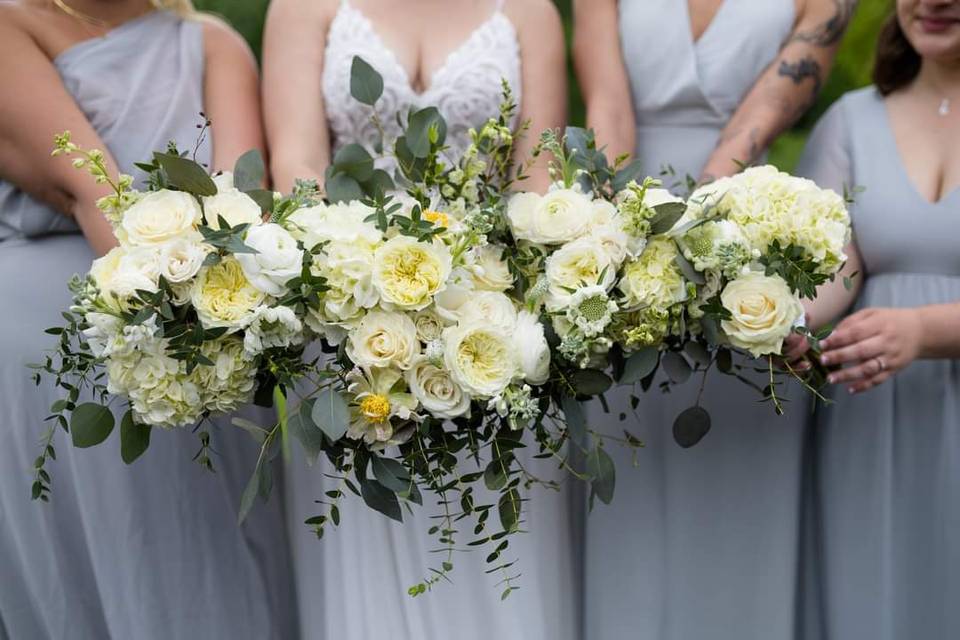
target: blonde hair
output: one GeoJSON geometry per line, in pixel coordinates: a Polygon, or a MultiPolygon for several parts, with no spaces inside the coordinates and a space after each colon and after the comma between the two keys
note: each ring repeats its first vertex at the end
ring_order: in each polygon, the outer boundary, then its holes
{"type": "Polygon", "coordinates": [[[151,0],[153,5],[157,8],[163,10],[168,10],[185,17],[196,13],[191,0],[151,0]]]}

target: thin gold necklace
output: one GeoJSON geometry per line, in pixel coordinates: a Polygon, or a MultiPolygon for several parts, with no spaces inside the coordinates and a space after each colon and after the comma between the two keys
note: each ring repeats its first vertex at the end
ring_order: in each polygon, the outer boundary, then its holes
{"type": "Polygon", "coordinates": [[[73,18],[78,20],[100,28],[111,28],[111,23],[79,11],[71,7],[63,0],[52,0],[53,4],[64,13],[73,18]]]}

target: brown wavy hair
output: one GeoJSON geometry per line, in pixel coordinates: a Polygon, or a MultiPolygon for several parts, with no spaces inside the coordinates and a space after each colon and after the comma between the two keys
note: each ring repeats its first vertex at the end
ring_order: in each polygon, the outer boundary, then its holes
{"type": "Polygon", "coordinates": [[[915,79],[921,68],[921,57],[908,40],[900,24],[895,9],[879,34],[876,51],[873,78],[874,83],[881,94],[885,96],[898,90],[908,85],[915,79]]]}

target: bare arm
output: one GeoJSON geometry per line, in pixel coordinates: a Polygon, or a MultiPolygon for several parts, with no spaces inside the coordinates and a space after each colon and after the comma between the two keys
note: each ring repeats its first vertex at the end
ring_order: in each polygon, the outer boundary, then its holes
{"type": "Polygon", "coordinates": [[[48,57],[33,38],[19,23],[12,10],[3,10],[0,14],[0,75],[10,87],[20,87],[24,89],[0,91],[0,177],[16,185],[33,197],[47,203],[65,215],[74,217],[95,252],[103,254],[116,244],[111,227],[96,205],[96,200],[110,192],[104,185],[96,185],[88,173],[74,169],[67,158],[50,158],[55,134],[69,130],[75,143],[87,149],[97,148],[104,151],[106,164],[112,174],[117,175],[117,166],[99,137],[64,87],[56,70],[48,57]]]}
{"type": "Polygon", "coordinates": [[[704,168],[701,182],[739,172],[739,163],[751,164],[773,141],[783,131],[793,124],[813,103],[831,67],[843,34],[856,6],[857,0],[806,0],[793,32],[775,60],[764,72],[739,107],[722,133],[717,146],[704,168]]]}
{"type": "Polygon", "coordinates": [[[573,52],[575,67],[587,110],[587,126],[595,130],[598,146],[606,147],[608,157],[612,159],[621,155],[634,152],[636,134],[634,117],[628,77],[621,49],[617,0],[574,0],[574,39],[573,52]]]}
{"type": "MultiPolygon", "coordinates": [[[[511,18],[517,27],[522,63],[522,91],[520,113],[520,122],[530,120],[530,131],[518,144],[515,153],[518,162],[525,162],[544,130],[563,126],[566,120],[566,74],[564,41],[560,17],[555,7],[547,0],[521,2],[513,2],[507,7],[511,18]]],[[[542,155],[529,172],[529,179],[519,186],[524,190],[544,192],[550,183],[547,167],[548,158],[542,155]]]]}
{"type": "Polygon", "coordinates": [[[322,181],[324,173],[331,160],[330,141],[322,95],[322,75],[327,32],[336,4],[328,0],[274,0],[270,5],[264,36],[262,89],[266,130],[271,153],[271,172],[274,188],[286,192],[291,190],[296,178],[314,178],[322,181]]]}
{"type": "Polygon", "coordinates": [[[255,60],[247,45],[237,33],[217,19],[204,17],[205,61],[204,109],[212,124],[213,170],[229,170],[243,153],[252,149],[264,150],[257,68],[255,60]]]}

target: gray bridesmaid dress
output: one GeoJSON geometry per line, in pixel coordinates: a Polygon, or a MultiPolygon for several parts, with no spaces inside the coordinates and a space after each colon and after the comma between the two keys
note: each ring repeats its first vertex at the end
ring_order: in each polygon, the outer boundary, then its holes
{"type": "MultiPolygon", "coordinates": [[[[586,520],[584,571],[585,637],[591,640],[737,640],[752,639],[779,640],[793,637],[799,536],[801,469],[804,429],[810,411],[804,395],[797,389],[780,390],[791,399],[786,416],[776,417],[772,405],[758,402],[759,393],[736,380],[712,372],[701,403],[712,414],[713,429],[696,447],[684,450],[673,441],[671,428],[677,414],[696,403],[699,380],[692,380],[664,395],[657,388],[662,372],[646,395],[637,389],[640,399],[635,420],[629,406],[629,391],[617,390],[608,395],[609,414],[596,403],[590,407],[591,427],[621,438],[625,427],[646,443],[631,467],[632,454],[616,444],[606,447],[617,463],[617,491],[612,505],[597,504],[586,520]]],[[[692,41],[686,0],[621,0],[620,35],[631,83],[637,126],[637,154],[646,172],[655,175],[668,163],[678,175],[698,177],[730,117],[788,37],[795,18],[794,0],[725,0],[711,25],[697,42],[692,41]]]]}
{"type": "MultiPolygon", "coordinates": [[[[246,526],[239,528],[235,518],[246,475],[254,464],[256,452],[244,433],[226,424],[212,431],[216,475],[206,473],[191,459],[199,444],[189,432],[154,432],[148,453],[128,468],[120,459],[118,433],[95,449],[74,449],[62,431],[56,441],[57,459],[50,468],[53,491],[50,504],[30,501],[32,468],[51,403],[61,395],[48,384],[35,387],[25,364],[40,361],[53,340],[42,331],[61,322],[60,311],[69,305],[68,277],[87,270],[94,255],[72,222],[8,183],[0,181],[0,299],[5,301],[0,334],[0,638],[21,639],[66,638],[85,640],[119,639],[290,638],[297,633],[284,524],[279,501],[255,510],[246,526]]],[[[124,171],[175,139],[183,149],[194,146],[202,108],[204,53],[201,23],[158,11],[126,23],[101,38],[80,42],[53,61],[66,87],[124,171]]],[[[209,163],[210,147],[205,143],[197,156],[209,163]]]]}
{"type": "MultiPolygon", "coordinates": [[[[804,563],[816,578],[812,596],[822,615],[821,625],[811,627],[806,638],[896,640],[907,638],[948,640],[960,633],[960,360],[920,360],[880,386],[857,396],[849,396],[841,386],[835,390],[835,403],[818,412],[814,434],[814,489],[811,496],[813,543],[804,563]]],[[[810,140],[800,167],[803,174],[837,190],[844,185],[864,186],[852,211],[855,238],[864,262],[865,282],[854,308],[884,307],[905,308],[960,301],[960,188],[933,204],[921,196],[903,167],[882,96],[871,87],[845,95],[820,121],[810,140]]]]}

